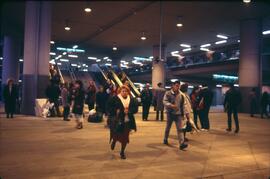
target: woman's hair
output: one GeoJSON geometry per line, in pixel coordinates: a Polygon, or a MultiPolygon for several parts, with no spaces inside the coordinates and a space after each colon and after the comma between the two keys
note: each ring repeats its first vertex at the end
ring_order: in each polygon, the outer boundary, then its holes
{"type": "Polygon", "coordinates": [[[81,91],[83,88],[83,84],[81,80],[76,80],[75,83],[79,84],[81,91]]]}
{"type": "Polygon", "coordinates": [[[187,92],[188,88],[188,84],[186,83],[185,83],[181,85],[180,90],[183,92],[187,92]]]}
{"type": "Polygon", "coordinates": [[[118,93],[121,93],[122,89],[126,89],[130,95],[130,88],[126,85],[121,85],[123,86],[119,87],[118,91],[117,89],[118,93]]]}

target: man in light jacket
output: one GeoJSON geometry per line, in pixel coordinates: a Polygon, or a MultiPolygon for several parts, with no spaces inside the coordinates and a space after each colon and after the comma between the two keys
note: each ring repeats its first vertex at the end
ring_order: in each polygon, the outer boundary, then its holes
{"type": "Polygon", "coordinates": [[[168,145],[168,139],[171,126],[173,122],[175,122],[177,130],[178,137],[179,143],[179,149],[182,150],[188,147],[188,144],[185,144],[185,142],[182,127],[182,121],[184,114],[189,120],[189,115],[186,102],[184,101],[184,97],[182,93],[179,89],[180,89],[180,82],[178,81],[174,81],[171,90],[166,92],[163,99],[163,103],[166,109],[167,117],[167,122],[165,132],[164,140],[164,144],[168,145]]]}

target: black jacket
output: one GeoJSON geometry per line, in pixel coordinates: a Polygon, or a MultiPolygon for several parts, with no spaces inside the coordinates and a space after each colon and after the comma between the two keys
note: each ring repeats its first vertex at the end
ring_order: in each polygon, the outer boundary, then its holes
{"type": "Polygon", "coordinates": [[[141,99],[143,104],[151,104],[152,102],[153,95],[151,90],[148,90],[148,93],[147,90],[148,89],[144,89],[141,93],[141,99]]]}
{"type": "MultiPolygon", "coordinates": [[[[124,122],[125,115],[124,111],[124,107],[121,101],[117,96],[113,96],[113,97],[109,99],[107,106],[108,106],[107,108],[108,114],[111,118],[116,119],[116,112],[119,108],[120,111],[118,119],[124,122]]],[[[134,114],[138,112],[138,103],[136,99],[132,98],[130,100],[128,116],[129,118],[129,128],[135,130],[135,131],[137,130],[136,123],[135,119],[134,114]]]]}
{"type": "Polygon", "coordinates": [[[49,85],[46,90],[46,95],[48,99],[52,102],[58,100],[61,93],[61,91],[58,85],[54,84],[50,85],[49,85]]]}
{"type": "Polygon", "coordinates": [[[224,103],[224,107],[231,108],[235,108],[240,104],[242,100],[241,95],[239,91],[235,89],[231,89],[227,91],[225,95],[224,103]]]}
{"type": "Polygon", "coordinates": [[[3,90],[3,94],[4,102],[6,103],[10,103],[14,104],[13,103],[15,104],[16,102],[17,96],[18,98],[18,93],[17,86],[13,84],[11,89],[11,93],[10,94],[9,87],[10,86],[6,85],[5,86],[3,90]]]}
{"type": "Polygon", "coordinates": [[[74,98],[74,105],[72,111],[75,115],[76,114],[82,115],[83,113],[84,104],[85,98],[85,94],[83,90],[76,90],[74,98]]]}

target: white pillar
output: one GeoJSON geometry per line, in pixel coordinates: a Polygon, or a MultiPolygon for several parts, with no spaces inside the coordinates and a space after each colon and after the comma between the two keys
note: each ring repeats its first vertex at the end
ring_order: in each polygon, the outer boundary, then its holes
{"type": "Polygon", "coordinates": [[[49,80],[49,66],[50,54],[49,56],[50,48],[51,26],[51,3],[48,1],[27,1],[26,4],[25,26],[24,49],[24,56],[23,79],[23,97],[22,112],[25,114],[34,114],[35,99],[45,97],[45,90],[48,84],[49,80]]]}
{"type": "Polygon", "coordinates": [[[160,55],[160,49],[159,45],[154,45],[153,48],[153,54],[152,71],[152,85],[153,89],[156,89],[158,83],[162,83],[165,87],[165,78],[166,80],[165,73],[165,64],[164,62],[166,58],[165,55],[165,46],[163,45],[161,49],[161,59],[162,59],[161,61],[159,57],[160,55]]]}
{"type": "Polygon", "coordinates": [[[240,26],[240,50],[239,73],[239,84],[241,92],[243,97],[242,110],[244,112],[249,112],[249,93],[252,88],[256,88],[259,98],[261,84],[262,80],[261,79],[261,72],[262,74],[261,65],[261,60],[260,56],[261,50],[262,28],[262,23],[261,19],[246,19],[241,21],[240,26]]]}

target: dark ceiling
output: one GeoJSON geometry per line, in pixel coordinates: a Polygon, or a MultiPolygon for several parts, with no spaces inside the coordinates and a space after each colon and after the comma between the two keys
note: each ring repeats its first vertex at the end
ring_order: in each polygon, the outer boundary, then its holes
{"type": "MultiPolygon", "coordinates": [[[[52,4],[53,11],[52,18],[52,40],[59,42],[64,42],[72,44],[84,45],[93,50],[101,50],[108,55],[112,52],[112,48],[114,41],[119,49],[116,53],[120,56],[128,58],[134,55],[139,56],[152,56],[152,46],[159,43],[160,5],[160,1],[90,1],[89,6],[92,10],[90,14],[85,13],[84,9],[87,5],[87,1],[54,1],[52,4]],[[72,30],[68,32],[64,30],[65,20],[68,20],[72,30]],[[146,34],[147,40],[143,41],[140,38],[142,31],[146,34]]],[[[219,33],[225,34],[231,37],[235,37],[239,36],[239,25],[241,19],[259,17],[263,18],[263,30],[270,29],[270,3],[266,1],[256,1],[246,4],[240,1],[162,1],[163,11],[164,15],[163,20],[163,41],[167,46],[167,52],[176,50],[180,50],[179,43],[186,43],[194,46],[218,40],[216,36],[219,33]],[[182,16],[183,28],[176,28],[177,16],[182,16]]],[[[23,29],[24,13],[24,2],[6,2],[5,7],[2,14],[5,21],[9,21],[19,29],[23,29]]]]}

